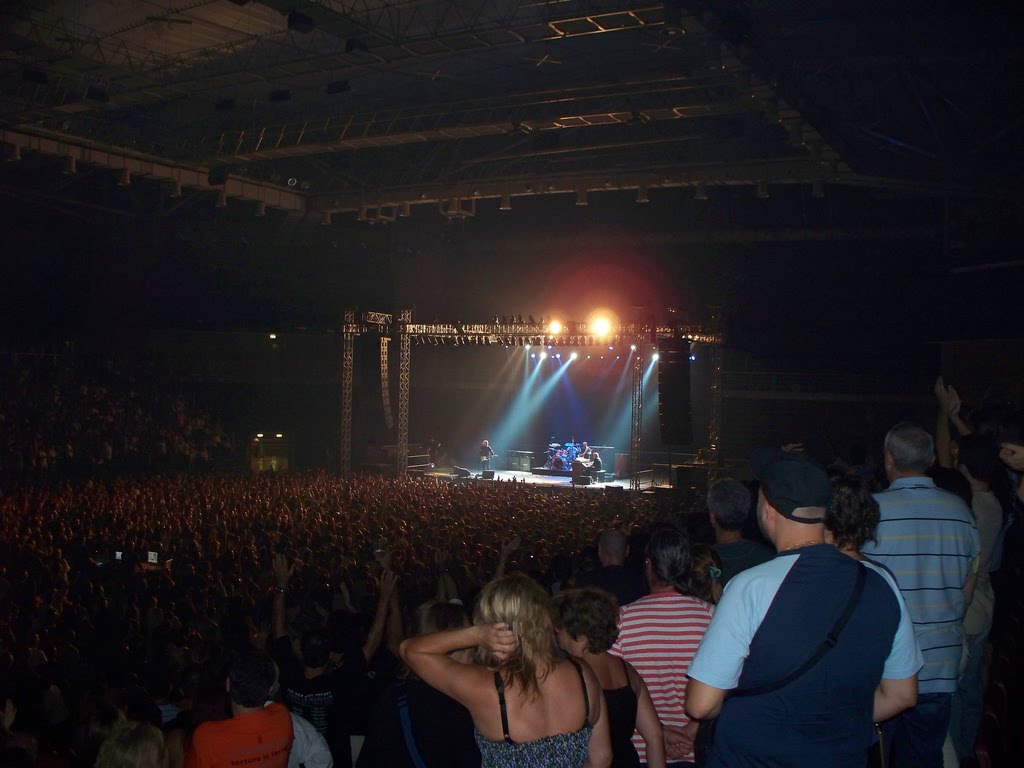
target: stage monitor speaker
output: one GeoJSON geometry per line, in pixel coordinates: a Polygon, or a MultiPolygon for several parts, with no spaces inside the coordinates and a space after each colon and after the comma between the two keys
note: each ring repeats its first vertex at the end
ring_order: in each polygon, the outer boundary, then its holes
{"type": "Polygon", "coordinates": [[[488,480],[493,480],[495,477],[495,470],[488,469],[482,471],[482,478],[488,480]]]}
{"type": "Polygon", "coordinates": [[[662,443],[666,445],[688,445],[693,441],[691,417],[690,386],[690,342],[683,339],[671,339],[659,345],[658,375],[659,393],[659,417],[662,443]]]}
{"type": "Polygon", "coordinates": [[[467,478],[471,477],[472,472],[467,468],[460,467],[456,465],[453,468],[457,477],[462,478],[467,478]]]}

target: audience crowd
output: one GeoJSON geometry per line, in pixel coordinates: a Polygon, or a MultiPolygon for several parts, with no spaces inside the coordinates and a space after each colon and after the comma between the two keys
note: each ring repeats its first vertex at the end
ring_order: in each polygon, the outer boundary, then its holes
{"type": "Polygon", "coordinates": [[[233,454],[232,442],[210,417],[192,408],[180,393],[168,393],[167,388],[150,382],[155,376],[129,371],[111,361],[97,367],[62,355],[17,356],[0,356],[0,482],[39,482],[99,472],[205,470],[223,462],[233,454]]]}
{"type": "Polygon", "coordinates": [[[993,608],[1014,585],[999,578],[1020,562],[1021,436],[966,417],[946,384],[935,387],[944,432],[903,424],[889,432],[876,475],[856,461],[823,469],[792,444],[754,468],[759,487],[721,478],[703,499],[677,499],[669,510],[655,496],[508,483],[316,473],[251,476],[104,473],[60,482],[60,469],[118,466],[117,456],[206,456],[229,445],[210,423],[171,401],[157,420],[150,400],[55,371],[13,369],[3,392],[4,471],[21,480],[0,495],[0,765],[171,768],[229,765],[238,753],[258,766],[587,765],[747,765],[768,735],[782,766],[841,749],[836,765],[858,765],[917,723],[913,744],[896,752],[897,765],[933,765],[948,732],[958,756],[968,755],[976,732],[993,608]],[[850,682],[843,708],[823,719],[832,740],[763,716],[774,700],[790,708],[819,695],[812,663],[788,695],[769,686],[813,651],[821,670],[868,666],[850,682]],[[905,529],[893,512],[905,494],[923,490],[941,506],[930,525],[959,525],[955,567],[934,559],[906,567],[891,558],[933,557],[913,548],[931,532],[905,529]],[[955,599],[919,608],[912,574],[940,568],[955,599]],[[957,652],[922,632],[922,612],[939,625],[951,611],[957,652]],[[773,601],[807,624],[797,650],[787,649],[790,625],[773,601]],[[831,624],[838,651],[815,650],[831,624]],[[716,717],[722,721],[716,742],[703,731],[716,717]],[[764,688],[769,698],[725,696],[764,688]],[[50,407],[24,408],[32,392],[50,407]]]}

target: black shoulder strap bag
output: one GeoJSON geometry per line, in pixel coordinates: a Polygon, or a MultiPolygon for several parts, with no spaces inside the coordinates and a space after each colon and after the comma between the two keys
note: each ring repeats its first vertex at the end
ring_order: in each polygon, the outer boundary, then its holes
{"type": "MultiPolygon", "coordinates": [[[[728,698],[759,695],[776,691],[795,681],[817,664],[837,642],[840,634],[850,618],[862,593],[866,574],[866,567],[858,561],[858,573],[854,587],[843,611],[834,624],[823,641],[803,664],[776,682],[749,688],[735,688],[727,694],[728,698]]],[[[713,746],[717,717],[700,721],[694,744],[695,764],[699,768],[706,765],[713,746]]]]}

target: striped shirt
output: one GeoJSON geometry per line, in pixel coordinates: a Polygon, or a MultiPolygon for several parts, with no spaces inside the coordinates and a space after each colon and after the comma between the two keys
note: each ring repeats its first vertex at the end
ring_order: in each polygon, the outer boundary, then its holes
{"type": "MultiPolygon", "coordinates": [[[[713,607],[696,598],[672,592],[647,595],[621,608],[618,639],[609,652],[625,659],[634,666],[644,680],[662,724],[682,727],[690,722],[684,710],[689,667],[713,616],[713,607]]],[[[642,762],[646,762],[645,743],[638,733],[633,734],[633,743],[642,762]]]]}
{"type": "Polygon", "coordinates": [[[862,549],[863,554],[887,567],[896,579],[910,614],[925,663],[918,675],[919,693],[953,693],[956,688],[961,651],[960,628],[966,609],[963,588],[980,549],[977,529],[971,511],[959,497],[937,488],[929,477],[896,479],[886,491],[874,495],[881,508],[881,518],[876,531],[876,543],[868,543],[862,549]]]}

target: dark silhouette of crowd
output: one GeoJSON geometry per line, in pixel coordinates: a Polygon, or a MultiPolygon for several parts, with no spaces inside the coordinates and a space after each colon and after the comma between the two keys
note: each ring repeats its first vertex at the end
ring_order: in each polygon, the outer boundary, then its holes
{"type": "Polygon", "coordinates": [[[32,482],[109,472],[209,470],[233,457],[233,443],[213,419],[192,406],[180,392],[169,390],[163,377],[157,376],[150,366],[129,367],[109,359],[99,362],[94,358],[70,354],[0,355],[0,482],[32,482]]]}

